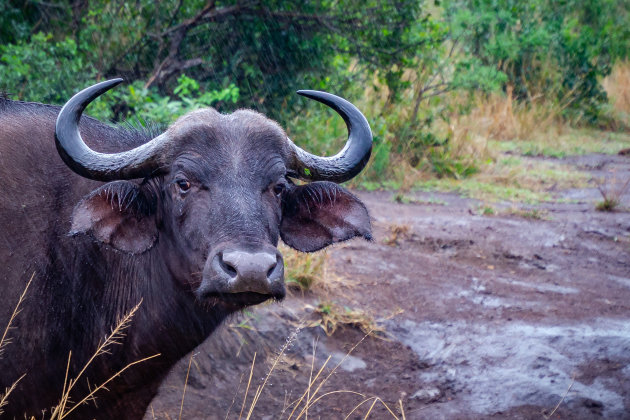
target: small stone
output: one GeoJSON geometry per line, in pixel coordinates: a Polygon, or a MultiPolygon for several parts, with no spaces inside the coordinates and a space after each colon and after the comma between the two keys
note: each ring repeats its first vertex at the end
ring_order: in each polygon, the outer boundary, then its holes
{"type": "Polygon", "coordinates": [[[438,388],[432,387],[423,388],[415,392],[411,397],[411,399],[415,399],[424,402],[432,402],[437,400],[441,396],[441,392],[438,388]]]}

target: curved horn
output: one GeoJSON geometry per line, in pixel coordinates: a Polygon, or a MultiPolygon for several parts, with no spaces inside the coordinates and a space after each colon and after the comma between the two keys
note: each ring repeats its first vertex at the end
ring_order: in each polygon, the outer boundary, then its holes
{"type": "Polygon", "coordinates": [[[167,135],[163,134],[140,146],[128,151],[110,154],[96,152],[88,147],[81,137],[78,126],[81,116],[87,105],[99,96],[122,82],[124,80],[119,78],[98,83],[83,90],[73,96],[62,108],[57,118],[55,132],[55,139],[58,152],[63,160],[73,171],[82,176],[93,180],[106,181],[139,178],[147,176],[160,166],[164,149],[169,141],[167,135]]]}
{"type": "Polygon", "coordinates": [[[343,149],[333,157],[322,157],[311,154],[296,146],[291,142],[295,154],[292,168],[295,172],[295,176],[304,180],[325,180],[340,183],[348,180],[354,177],[364,168],[370,157],[372,145],[372,133],[368,122],[364,116],[353,104],[342,98],[325,92],[309,90],[299,90],[298,94],[320,102],[335,110],[345,121],[348,131],[348,139],[343,149]]]}

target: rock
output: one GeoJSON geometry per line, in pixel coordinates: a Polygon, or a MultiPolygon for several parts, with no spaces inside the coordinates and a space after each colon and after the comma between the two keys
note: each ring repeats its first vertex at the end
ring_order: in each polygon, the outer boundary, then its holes
{"type": "Polygon", "coordinates": [[[415,399],[425,403],[432,402],[438,400],[442,393],[438,388],[432,387],[426,387],[428,388],[423,388],[415,392],[411,397],[411,399],[415,399]]]}

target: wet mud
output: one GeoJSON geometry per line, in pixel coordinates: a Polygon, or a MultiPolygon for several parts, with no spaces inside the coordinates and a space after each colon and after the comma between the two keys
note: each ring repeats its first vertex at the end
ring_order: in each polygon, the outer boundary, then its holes
{"type": "MultiPolygon", "coordinates": [[[[401,204],[393,201],[391,192],[358,193],[372,213],[375,242],[352,241],[328,251],[328,276],[335,281],[329,289],[292,295],[284,303],[260,306],[231,320],[190,356],[179,363],[165,382],[145,418],[179,418],[194,419],[245,419],[258,387],[265,383],[250,416],[255,419],[334,419],[391,418],[424,419],[630,419],[630,190],[621,195],[620,211],[596,212],[595,203],[602,198],[596,186],[590,189],[553,192],[560,201],[533,206],[504,204],[505,212],[490,216],[480,214],[480,202],[452,194],[414,193],[419,203],[401,204]],[[369,312],[387,332],[379,338],[369,337],[353,326],[341,327],[329,338],[319,326],[306,326],[318,317],[312,309],[321,301],[334,301],[340,308],[369,312]],[[542,218],[523,217],[534,208],[542,218]],[[307,398],[314,402],[307,411],[302,409],[307,398]],[[321,373],[310,390],[308,385],[321,369],[321,373]]],[[[630,159],[626,156],[591,155],[563,160],[609,183],[630,173],[630,159]]]]}

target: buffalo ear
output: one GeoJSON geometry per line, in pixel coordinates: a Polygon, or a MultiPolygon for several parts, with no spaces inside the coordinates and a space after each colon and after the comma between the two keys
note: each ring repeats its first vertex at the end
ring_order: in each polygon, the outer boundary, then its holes
{"type": "Polygon", "coordinates": [[[370,220],[367,210],[361,201],[345,189],[331,182],[315,182],[301,186],[293,186],[283,195],[283,212],[280,227],[280,234],[283,241],[294,249],[305,252],[311,252],[316,251],[334,243],[344,241],[360,235],[368,240],[372,240],[370,220]]]}
{"type": "Polygon", "coordinates": [[[134,254],[139,254],[151,248],[157,239],[157,229],[154,216],[155,199],[148,198],[140,186],[129,181],[116,181],[105,184],[82,199],[73,211],[72,218],[71,234],[75,235],[83,233],[91,235],[98,241],[122,251],[134,254]]]}

